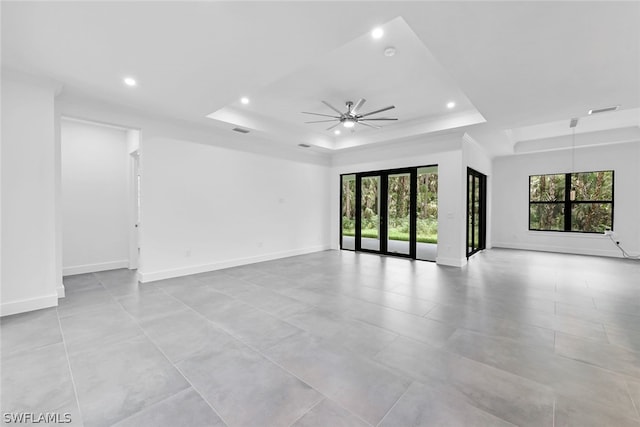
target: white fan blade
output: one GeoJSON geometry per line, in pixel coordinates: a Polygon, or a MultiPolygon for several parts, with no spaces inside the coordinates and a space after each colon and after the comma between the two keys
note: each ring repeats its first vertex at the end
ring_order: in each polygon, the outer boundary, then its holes
{"type": "Polygon", "coordinates": [[[300,112],[304,114],[315,115],[322,116],[335,118],[337,119],[341,118],[339,116],[335,116],[319,113],[310,112],[306,112],[302,111],[304,112],[300,112]]]}
{"type": "Polygon", "coordinates": [[[351,111],[352,115],[358,114],[357,113],[357,112],[362,106],[366,101],[366,99],[362,98],[361,99],[357,101],[357,102],[353,107],[351,111]]]}
{"type": "Polygon", "coordinates": [[[342,112],[327,102],[325,101],[320,101],[330,108],[336,112],[341,116],[343,115],[343,112],[342,112]]]}
{"type": "Polygon", "coordinates": [[[369,116],[375,114],[396,108],[392,105],[381,109],[370,112],[362,115],[358,115],[358,118],[369,116]]]}

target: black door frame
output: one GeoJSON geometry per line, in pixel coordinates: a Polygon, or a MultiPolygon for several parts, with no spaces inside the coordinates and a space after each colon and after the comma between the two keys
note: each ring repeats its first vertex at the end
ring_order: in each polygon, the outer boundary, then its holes
{"type": "Polygon", "coordinates": [[[339,237],[341,249],[350,250],[343,248],[342,239],[342,200],[343,196],[342,185],[344,176],[355,175],[355,251],[408,258],[417,260],[417,209],[418,169],[439,166],[436,164],[399,168],[353,173],[340,174],[340,208],[339,237]],[[388,235],[388,224],[387,220],[388,210],[388,181],[389,175],[410,174],[410,219],[409,250],[408,254],[389,252],[387,247],[388,235]],[[379,237],[380,245],[379,250],[362,249],[361,244],[361,225],[362,191],[361,185],[363,177],[379,177],[380,181],[379,208],[380,212],[379,219],[379,237]]]}
{"type": "Polygon", "coordinates": [[[467,259],[476,253],[486,248],[486,198],[487,176],[467,166],[467,192],[466,196],[467,202],[466,234],[465,249],[467,259]],[[476,242],[474,230],[475,230],[475,206],[473,198],[476,188],[476,183],[478,186],[478,205],[479,212],[477,212],[479,221],[478,228],[478,241],[476,242]]]}

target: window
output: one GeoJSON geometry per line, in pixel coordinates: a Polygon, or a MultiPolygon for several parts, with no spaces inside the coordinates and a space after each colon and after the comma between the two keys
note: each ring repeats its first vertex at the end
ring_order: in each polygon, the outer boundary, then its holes
{"type": "Polygon", "coordinates": [[[602,233],[607,229],[613,229],[613,213],[614,171],[594,171],[563,174],[541,175],[529,176],[529,229],[539,231],[560,231],[598,233],[602,233]]]}

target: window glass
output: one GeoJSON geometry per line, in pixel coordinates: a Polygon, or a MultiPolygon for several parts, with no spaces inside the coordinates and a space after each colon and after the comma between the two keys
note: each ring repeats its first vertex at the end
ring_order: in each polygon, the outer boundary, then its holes
{"type": "Polygon", "coordinates": [[[565,174],[556,174],[554,175],[539,175],[530,177],[530,201],[550,202],[555,201],[564,201],[565,185],[565,174]]]}
{"type": "Polygon", "coordinates": [[[556,203],[539,203],[530,205],[530,230],[543,230],[560,231],[564,230],[564,204],[556,203]]]}
{"type": "Polygon", "coordinates": [[[610,229],[612,225],[612,207],[611,203],[578,203],[572,204],[571,215],[571,230],[576,231],[602,233],[607,229],[610,229]]]}
{"type": "Polygon", "coordinates": [[[574,200],[579,201],[611,201],[613,197],[613,171],[600,171],[598,172],[582,172],[571,175],[571,187],[575,192],[575,196],[574,200]]]}
{"type": "Polygon", "coordinates": [[[608,229],[613,230],[613,213],[614,171],[594,171],[563,174],[534,175],[529,177],[529,229],[539,231],[559,231],[601,233],[608,229]],[[566,194],[565,188],[570,188],[570,193],[566,194]]]}

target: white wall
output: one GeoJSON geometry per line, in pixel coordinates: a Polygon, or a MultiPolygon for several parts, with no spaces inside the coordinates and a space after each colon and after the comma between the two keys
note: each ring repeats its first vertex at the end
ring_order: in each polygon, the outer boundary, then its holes
{"type": "MultiPolygon", "coordinates": [[[[492,202],[492,184],[493,180],[492,171],[492,159],[488,156],[486,152],[470,135],[466,134],[463,138],[463,180],[464,184],[463,201],[463,205],[466,210],[467,184],[467,166],[487,176],[486,214],[487,221],[486,228],[486,238],[485,245],[487,249],[492,248],[492,202]]],[[[466,239],[466,228],[465,230],[465,241],[466,239]]]]}
{"type": "Polygon", "coordinates": [[[71,120],[62,120],[61,124],[62,180],[63,274],[67,275],[129,267],[129,261],[129,162],[129,155],[127,149],[127,130],[90,123],[71,120]]]}
{"type": "Polygon", "coordinates": [[[328,158],[310,150],[289,147],[263,139],[257,134],[242,135],[231,131],[228,126],[221,129],[165,118],[161,120],[140,111],[107,104],[64,92],[56,100],[62,115],[106,123],[140,130],[140,171],[142,178],[142,223],[139,231],[141,250],[139,276],[143,281],[147,281],[248,263],[328,248],[328,158]],[[197,198],[193,192],[212,189],[211,182],[227,182],[233,177],[240,177],[242,172],[250,176],[260,175],[260,182],[248,184],[244,177],[233,183],[240,192],[268,198],[255,216],[224,214],[210,206],[240,197],[217,184],[213,192],[200,192],[197,198]],[[273,231],[274,224],[283,228],[275,211],[285,209],[293,214],[286,218],[289,223],[285,234],[273,231]],[[283,184],[282,173],[294,175],[283,184]],[[257,234],[249,235],[247,230],[255,230],[257,234]],[[190,193],[185,200],[184,187],[190,193]],[[176,175],[176,180],[164,177],[176,175]],[[283,203],[272,204],[283,198],[283,203]],[[202,212],[216,214],[210,217],[202,212]]]}
{"type": "Polygon", "coordinates": [[[57,305],[59,279],[56,275],[56,260],[55,161],[56,153],[54,99],[56,88],[51,84],[10,75],[3,70],[2,81],[1,171],[2,193],[2,263],[0,293],[0,315],[7,315],[57,305]]]}
{"type": "Polygon", "coordinates": [[[141,190],[142,210],[140,275],[143,282],[328,249],[329,195],[328,167],[319,165],[282,159],[186,141],[156,137],[148,138],[142,137],[141,144],[142,178],[141,190]]]}
{"type": "MultiPolygon", "coordinates": [[[[501,247],[608,256],[620,256],[620,252],[610,240],[602,235],[590,234],[528,231],[528,176],[540,174],[566,173],[571,171],[571,150],[563,150],[551,152],[519,155],[496,158],[493,165],[493,247],[501,247]]],[[[597,147],[579,148],[575,150],[575,171],[615,170],[614,229],[621,244],[627,251],[637,253],[640,249],[640,190],[640,142],[616,144],[597,147]]]]}
{"type": "Polygon", "coordinates": [[[456,134],[437,138],[431,138],[427,141],[416,140],[386,145],[382,147],[361,151],[336,154],[331,174],[331,242],[333,248],[339,248],[340,174],[436,164],[438,165],[438,250],[436,262],[439,264],[462,267],[466,262],[465,243],[465,216],[466,208],[464,195],[466,178],[462,171],[467,169],[463,162],[461,145],[462,135],[456,134]]]}

